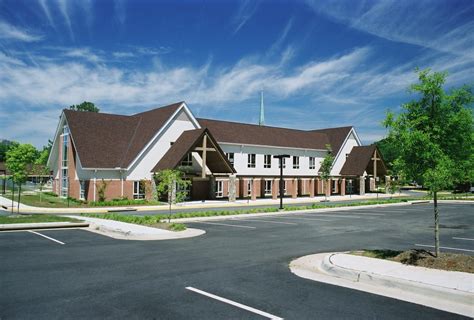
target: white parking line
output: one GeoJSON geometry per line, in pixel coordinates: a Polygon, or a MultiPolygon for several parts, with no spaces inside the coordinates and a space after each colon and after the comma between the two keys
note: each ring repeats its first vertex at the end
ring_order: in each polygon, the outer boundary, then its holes
{"type": "Polygon", "coordinates": [[[244,219],[236,218],[231,220],[236,221],[242,220],[240,221],[262,222],[278,224],[293,225],[298,225],[297,223],[283,222],[273,221],[257,219],[244,219]]]}
{"type": "MultiPolygon", "coordinates": [[[[466,249],[457,248],[449,247],[441,247],[441,246],[438,248],[443,249],[454,250],[459,251],[474,252],[474,250],[466,249]]],[[[429,247],[433,248],[436,246],[431,245],[415,244],[415,246],[425,247],[429,247]]]]}
{"type": "Polygon", "coordinates": [[[340,218],[338,217],[345,218],[362,218],[359,216],[348,215],[330,214],[321,214],[315,213],[313,214],[298,214],[301,215],[310,215],[314,216],[329,217],[333,217],[340,218]]]}
{"type": "Polygon", "coordinates": [[[256,229],[256,227],[249,226],[237,225],[226,224],[222,223],[206,222],[202,222],[198,221],[200,222],[191,222],[193,223],[204,224],[215,225],[228,226],[232,227],[243,228],[256,229]]]}
{"type": "Polygon", "coordinates": [[[285,216],[286,217],[280,216],[275,216],[276,219],[277,217],[281,219],[289,219],[306,220],[323,221],[329,222],[331,221],[335,221],[333,220],[324,219],[310,218],[295,217],[291,217],[285,216]]]}
{"type": "Polygon", "coordinates": [[[474,241],[474,239],[468,238],[457,237],[453,237],[453,239],[460,240],[474,241]]]}
{"type": "Polygon", "coordinates": [[[263,311],[247,306],[231,300],[224,298],[218,296],[192,287],[186,287],[186,289],[200,294],[211,298],[217,300],[237,307],[251,312],[262,316],[270,319],[281,320],[283,320],[283,318],[279,317],[263,311]]]}
{"type": "Polygon", "coordinates": [[[28,232],[33,233],[40,236],[55,242],[61,244],[61,245],[65,245],[65,243],[55,239],[42,234],[31,230],[28,230],[28,232]]]}

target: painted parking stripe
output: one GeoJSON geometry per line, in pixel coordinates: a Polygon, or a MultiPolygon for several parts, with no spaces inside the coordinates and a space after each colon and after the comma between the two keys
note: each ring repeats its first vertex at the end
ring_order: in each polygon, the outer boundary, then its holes
{"type": "Polygon", "coordinates": [[[236,221],[242,220],[240,221],[262,222],[278,224],[293,225],[298,225],[297,223],[285,222],[272,221],[268,220],[254,219],[244,219],[236,218],[231,220],[236,221]]]}
{"type": "Polygon", "coordinates": [[[186,287],[186,289],[197,293],[208,297],[214,299],[234,306],[251,312],[260,315],[269,319],[279,320],[283,320],[283,318],[279,317],[263,311],[242,304],[213,294],[204,291],[191,287],[186,287]]]}
{"type": "Polygon", "coordinates": [[[240,228],[256,229],[256,227],[240,225],[236,225],[220,223],[210,222],[191,222],[194,223],[202,224],[215,225],[226,226],[240,228]]]}
{"type": "Polygon", "coordinates": [[[41,233],[30,230],[28,230],[28,232],[33,233],[40,236],[55,242],[61,244],[61,245],[65,245],[65,243],[55,239],[42,234],[41,233]]]}
{"type": "MultiPolygon", "coordinates": [[[[474,250],[466,249],[457,248],[449,247],[441,247],[441,246],[438,248],[443,249],[454,250],[458,251],[473,252],[474,252],[474,250]]],[[[429,247],[433,248],[436,246],[431,245],[415,244],[415,246],[425,247],[429,247]]]]}
{"type": "Polygon", "coordinates": [[[335,221],[333,220],[323,219],[311,218],[295,217],[282,216],[278,216],[278,218],[283,219],[290,219],[305,220],[322,221],[330,222],[331,221],[335,221]]]}
{"type": "Polygon", "coordinates": [[[362,218],[359,216],[352,215],[348,215],[330,214],[322,214],[315,213],[311,214],[298,214],[301,215],[309,215],[314,216],[329,217],[333,217],[340,218],[338,217],[345,218],[362,218]]]}
{"type": "Polygon", "coordinates": [[[470,238],[455,237],[453,237],[453,239],[458,240],[459,240],[474,241],[474,239],[470,238]]]}

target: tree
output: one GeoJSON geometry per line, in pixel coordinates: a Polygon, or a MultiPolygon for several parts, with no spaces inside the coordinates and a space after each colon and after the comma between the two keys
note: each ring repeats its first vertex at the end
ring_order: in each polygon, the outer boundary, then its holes
{"type": "Polygon", "coordinates": [[[375,143],[380,151],[384,160],[386,165],[387,165],[388,170],[392,170],[395,159],[398,157],[397,149],[394,146],[394,144],[390,137],[388,137],[375,142],[375,143]]]}
{"type": "Polygon", "coordinates": [[[180,203],[186,199],[187,195],[186,188],[190,183],[190,181],[184,179],[184,173],[179,170],[174,170],[168,169],[159,172],[153,176],[156,182],[157,193],[161,197],[166,198],[169,206],[168,222],[170,222],[171,216],[171,208],[172,204],[180,203]]]}
{"type": "Polygon", "coordinates": [[[11,148],[18,145],[18,143],[13,141],[6,140],[2,140],[0,143],[0,162],[4,162],[6,159],[6,154],[10,148],[11,148]]]}
{"type": "Polygon", "coordinates": [[[455,184],[473,180],[474,174],[474,132],[472,106],[474,99],[470,87],[466,86],[454,89],[447,93],[443,88],[447,73],[433,72],[427,69],[421,71],[417,70],[419,82],[410,86],[411,92],[418,94],[417,98],[402,106],[402,112],[396,116],[393,112],[388,113],[384,123],[389,130],[389,138],[398,154],[394,164],[395,171],[403,173],[404,178],[414,181],[428,188],[433,197],[435,228],[435,254],[439,257],[439,213],[437,197],[439,191],[451,187],[455,184]]]}
{"type": "MultiPolygon", "coordinates": [[[[8,150],[6,154],[6,166],[10,172],[13,182],[19,185],[18,198],[18,213],[19,211],[19,206],[21,195],[21,184],[27,181],[28,174],[28,166],[32,164],[38,156],[38,152],[35,147],[30,144],[19,144],[8,150]]],[[[12,196],[14,196],[14,189],[12,192],[12,196]]]]}
{"type": "Polygon", "coordinates": [[[106,199],[106,191],[108,186],[108,182],[103,179],[102,179],[100,184],[97,186],[97,190],[99,202],[104,202],[106,199]]]}
{"type": "Polygon", "coordinates": [[[332,150],[331,146],[328,144],[326,145],[327,153],[321,163],[321,165],[319,171],[319,173],[321,177],[324,182],[324,187],[325,201],[327,201],[327,189],[325,188],[330,188],[330,186],[328,186],[328,181],[330,177],[330,174],[334,160],[334,156],[332,154],[332,150]]]}
{"type": "Polygon", "coordinates": [[[101,110],[97,107],[96,107],[94,103],[85,101],[78,105],[72,105],[68,108],[71,110],[77,111],[94,112],[99,113],[100,111],[101,110]]]}

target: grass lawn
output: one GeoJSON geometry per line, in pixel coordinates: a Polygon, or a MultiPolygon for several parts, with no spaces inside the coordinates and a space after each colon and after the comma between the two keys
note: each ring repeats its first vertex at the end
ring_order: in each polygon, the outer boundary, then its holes
{"type": "Polygon", "coordinates": [[[408,251],[382,250],[367,250],[350,252],[351,254],[394,261],[409,265],[418,266],[429,268],[451,271],[457,271],[470,273],[474,273],[474,257],[469,255],[449,253],[440,253],[440,256],[436,258],[433,253],[425,250],[413,249],[408,251]]]}
{"type": "MultiPolygon", "coordinates": [[[[69,206],[67,199],[62,198],[51,194],[47,192],[41,194],[41,198],[39,192],[33,194],[31,193],[26,193],[21,195],[21,203],[27,205],[36,207],[51,208],[65,208],[69,207],[74,208],[88,208],[92,207],[115,206],[129,206],[152,205],[160,205],[161,203],[156,201],[136,200],[118,200],[102,202],[93,202],[87,203],[80,201],[72,199],[69,200],[69,206]]],[[[12,200],[12,195],[11,192],[1,196],[12,200]]],[[[18,201],[18,196],[19,195],[15,194],[14,201],[18,201]]]]}
{"type": "Polygon", "coordinates": [[[10,216],[0,216],[0,224],[7,224],[28,223],[32,223],[53,222],[79,222],[79,220],[71,218],[52,215],[12,215],[10,216]]]}

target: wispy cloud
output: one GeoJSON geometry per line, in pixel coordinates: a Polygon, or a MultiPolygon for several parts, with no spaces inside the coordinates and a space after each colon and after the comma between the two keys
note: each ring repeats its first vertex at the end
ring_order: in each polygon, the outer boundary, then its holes
{"type": "Polygon", "coordinates": [[[4,39],[9,40],[27,42],[34,42],[39,41],[43,39],[42,35],[35,34],[28,31],[12,25],[4,21],[0,21],[0,39],[4,39]]]}
{"type": "Polygon", "coordinates": [[[60,11],[63,16],[64,20],[69,32],[70,36],[70,37],[73,41],[75,39],[72,27],[71,20],[69,14],[69,5],[68,0],[58,0],[58,3],[60,11]]]}
{"type": "Polygon", "coordinates": [[[72,48],[74,49],[69,49],[65,50],[63,54],[65,57],[82,59],[88,61],[92,63],[99,63],[103,62],[103,59],[96,54],[89,48],[72,48]]]}
{"type": "Polygon", "coordinates": [[[38,0],[41,7],[50,25],[54,28],[55,28],[55,25],[47,0],[38,0]]]}
{"type": "Polygon", "coordinates": [[[239,32],[242,27],[251,19],[256,12],[258,8],[259,4],[259,0],[244,0],[240,5],[233,19],[234,30],[233,33],[235,34],[239,32]]]}
{"type": "Polygon", "coordinates": [[[277,53],[281,50],[282,46],[287,38],[293,24],[293,18],[290,18],[279,37],[278,38],[273,44],[270,48],[267,53],[268,56],[271,56],[277,53]]]}
{"type": "Polygon", "coordinates": [[[124,24],[126,19],[125,0],[114,0],[114,8],[115,16],[119,23],[123,25],[124,24]]]}
{"type": "MultiPolygon", "coordinates": [[[[347,25],[352,28],[392,41],[410,44],[456,55],[461,55],[473,57],[474,53],[474,40],[470,35],[474,34],[474,21],[471,19],[463,23],[457,21],[456,16],[446,17],[444,8],[451,5],[449,1],[430,1],[426,0],[414,1],[366,1],[354,2],[341,0],[321,2],[309,0],[306,2],[317,12],[325,15],[334,20],[347,25]]],[[[458,14],[474,14],[474,1],[463,10],[458,10],[458,14]]],[[[458,21],[466,21],[464,18],[458,21]]]]}

